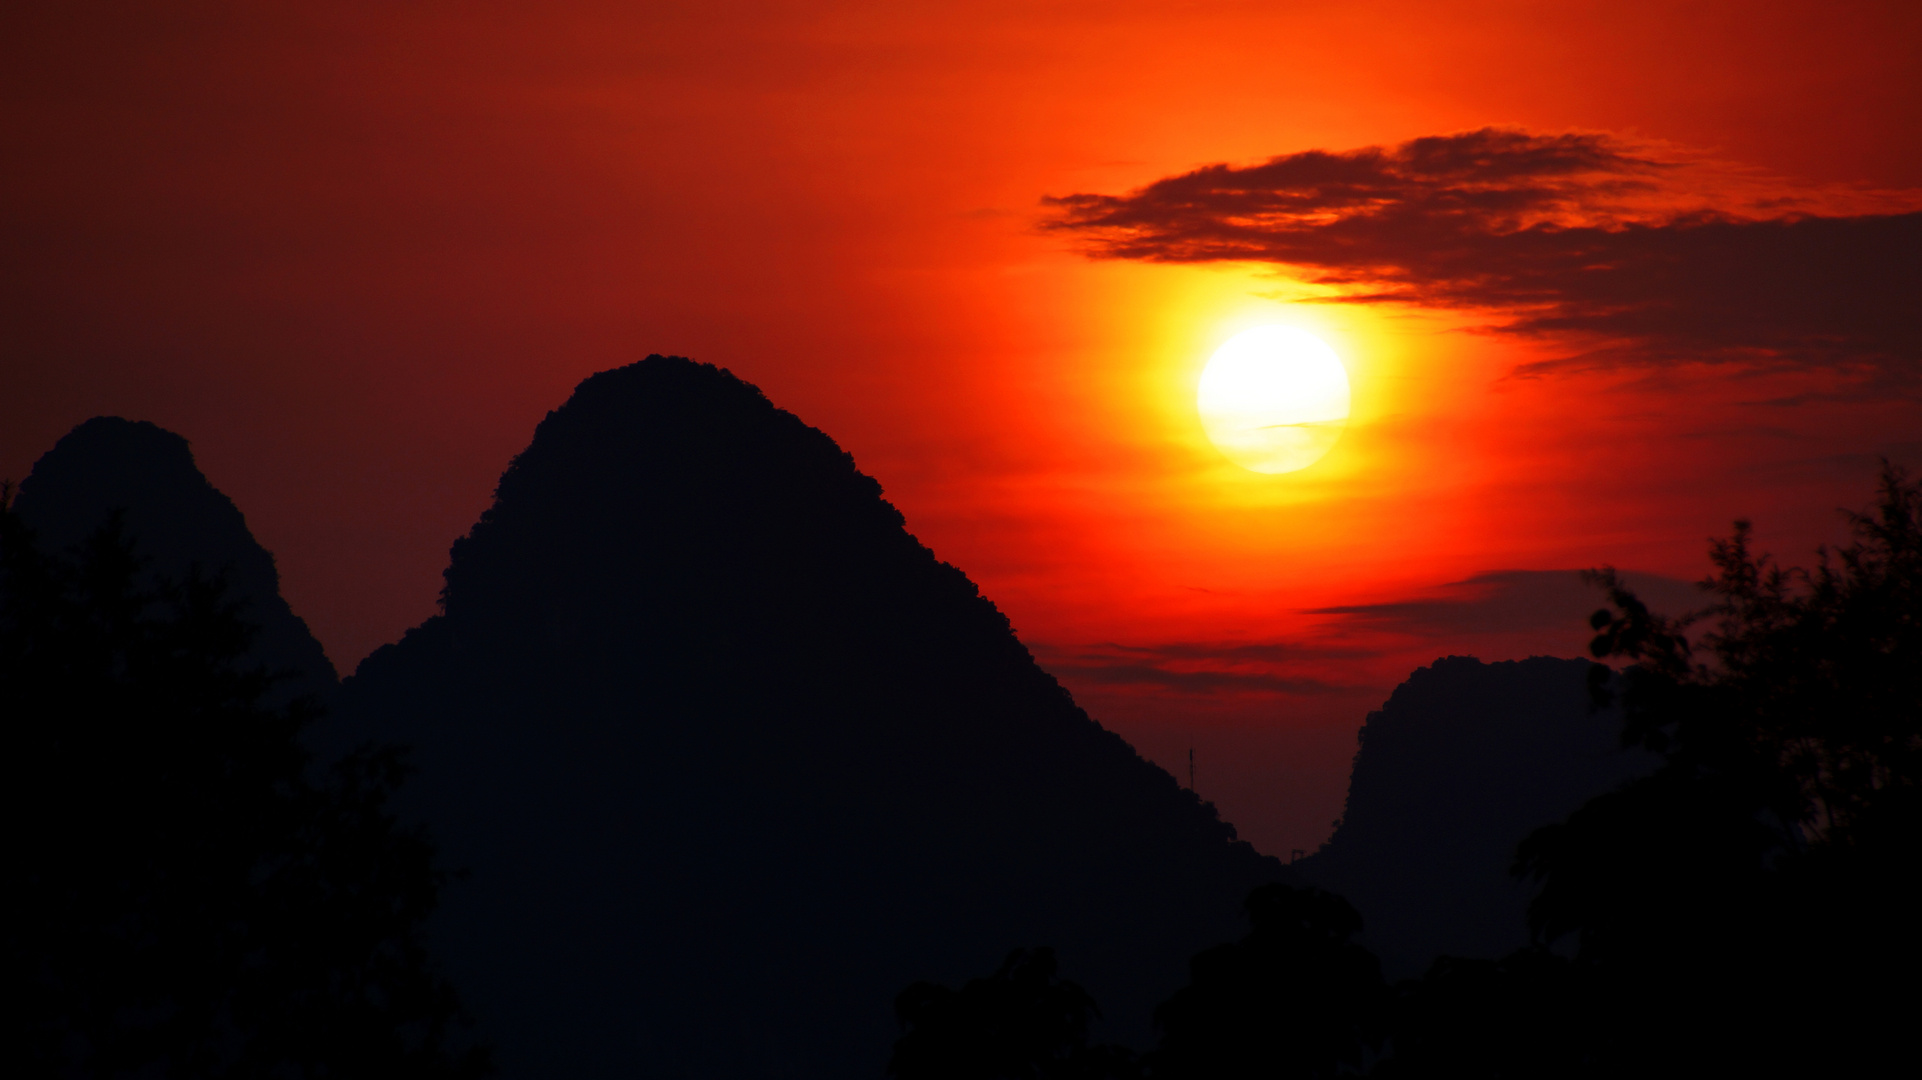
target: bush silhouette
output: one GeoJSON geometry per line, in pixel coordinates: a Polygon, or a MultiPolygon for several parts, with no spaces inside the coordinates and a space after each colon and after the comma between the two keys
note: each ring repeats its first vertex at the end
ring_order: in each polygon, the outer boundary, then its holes
{"type": "Polygon", "coordinates": [[[297,739],[317,711],[309,697],[273,708],[263,703],[275,680],[245,658],[252,635],[219,581],[194,573],[178,581],[148,573],[117,516],[69,557],[41,551],[0,490],[0,708],[8,750],[4,785],[6,922],[7,1054],[18,1076],[466,1076],[486,1070],[482,1054],[450,1048],[457,1007],[450,988],[429,971],[419,930],[441,883],[424,837],[397,827],[385,806],[404,770],[393,749],[365,748],[317,775],[297,739]]]}

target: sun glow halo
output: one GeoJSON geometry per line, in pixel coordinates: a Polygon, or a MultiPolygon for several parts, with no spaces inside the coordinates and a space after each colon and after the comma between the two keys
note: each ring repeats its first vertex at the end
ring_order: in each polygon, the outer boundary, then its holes
{"type": "Polygon", "coordinates": [[[1282,474],[1306,468],[1325,456],[1338,439],[1350,413],[1350,388],[1346,370],[1330,346],[1311,334],[1295,328],[1270,325],[1247,330],[1222,345],[1211,358],[1200,379],[1196,402],[1205,432],[1216,447],[1234,463],[1257,473],[1282,474]]]}

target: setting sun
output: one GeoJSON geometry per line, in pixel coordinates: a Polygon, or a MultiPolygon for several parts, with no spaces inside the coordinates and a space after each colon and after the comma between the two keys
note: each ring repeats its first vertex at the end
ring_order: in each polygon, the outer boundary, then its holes
{"type": "Polygon", "coordinates": [[[1256,473],[1279,474],[1301,470],[1321,459],[1334,446],[1350,414],[1350,390],[1346,369],[1329,345],[1303,330],[1280,326],[1262,326],[1241,333],[1218,348],[1200,378],[1196,405],[1209,439],[1229,460],[1256,473]]]}

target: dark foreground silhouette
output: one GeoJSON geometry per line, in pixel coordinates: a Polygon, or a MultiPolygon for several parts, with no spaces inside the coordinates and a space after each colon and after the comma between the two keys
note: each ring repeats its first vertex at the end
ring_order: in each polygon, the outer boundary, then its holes
{"type": "Polygon", "coordinates": [[[1099,1014],[1093,998],[1077,984],[1058,978],[1051,949],[1016,950],[993,976],[970,981],[957,992],[928,982],[911,986],[897,998],[896,1012],[903,1030],[887,1069],[896,1080],[1233,1080],[1276,1077],[1331,1077],[1361,1069],[1384,1039],[1390,997],[1376,958],[1353,940],[1362,919],[1343,899],[1320,890],[1272,882],[1253,891],[1245,903],[1249,932],[1237,941],[1201,951],[1190,962],[1190,982],[1155,1010],[1155,1023],[1162,1033],[1160,1045],[1143,1057],[1123,1047],[1088,1042],[1089,1019],[1099,1014]]]}
{"type": "Polygon", "coordinates": [[[1190,953],[1234,933],[1242,897],[1281,872],[1165,773],[1088,718],[1032,659],[997,608],[905,531],[901,516],[832,441],[724,371],[684,360],[657,357],[585,380],[502,476],[494,505],[453,549],[441,614],[368,659],[343,687],[341,709],[369,733],[414,745],[421,770],[402,797],[470,876],[450,889],[434,938],[510,1076],[875,1076],[884,1068],[896,991],[917,978],[951,981],[992,966],[1013,942],[1047,940],[1107,1006],[1104,1037],[1145,1041],[1152,1005],[1180,983],[1190,953]]]}
{"type": "Polygon", "coordinates": [[[469,1075],[487,1064],[458,1040],[453,991],[427,960],[426,926],[517,1075],[838,1076],[880,1072],[895,998],[897,1077],[1073,1077],[1873,1075],[1910,1067],[1922,886],[1922,489],[1892,469],[1854,544],[1801,572],[1752,554],[1745,526],[1716,547],[1708,633],[1652,613],[1608,571],[1594,652],[1628,664],[1620,678],[1570,660],[1487,666],[1456,657],[1417,674],[1369,723],[1345,823],[1309,871],[1350,874],[1362,914],[1334,894],[1264,881],[1289,875],[1073,706],[960,573],[932,558],[834,444],[723,372],[660,357],[588,380],[503,478],[496,505],[455,551],[442,615],[372,658],[343,690],[334,744],[359,733],[418,741],[426,770],[405,788],[395,753],[370,749],[319,769],[302,747],[317,697],[276,687],[271,668],[327,691],[326,671],[248,627],[283,612],[268,559],[173,435],[117,420],[83,424],[29,478],[34,514],[0,512],[0,709],[9,743],[5,814],[9,1052],[26,1075],[469,1075]],[[1515,852],[1532,944],[1494,956],[1519,893],[1491,884],[1495,853],[1619,768],[1634,777],[1524,838],[1515,852]],[[394,821],[395,800],[443,831],[471,874],[429,925],[440,881],[423,834],[394,821]],[[1366,943],[1467,950],[1391,987],[1366,943]],[[120,498],[142,499],[159,557],[129,541],[120,498]],[[1050,942],[951,992],[1018,941],[1050,942]],[[1605,755],[1592,736],[1614,716],[1630,752],[1605,755]],[[1575,676],[1589,679],[1599,712],[1573,709],[1575,676]],[[64,528],[59,544],[33,541],[36,521],[64,528]]]}
{"type": "Polygon", "coordinates": [[[1850,515],[1856,540],[1808,569],[1784,568],[1752,550],[1746,522],[1712,548],[1710,630],[1690,640],[1692,618],[1653,615],[1609,570],[1596,574],[1613,606],[1596,614],[1595,653],[1630,661],[1618,696],[1626,716],[1624,739],[1665,757],[1655,774],[1591,801],[1564,822],[1533,835],[1519,849],[1518,868],[1542,884],[1529,919],[1540,940],[1573,942],[1578,986],[1595,1022],[1586,1042],[1592,1060],[1617,1073],[1656,1059],[1678,1073],[1849,1075],[1914,1070],[1913,1024],[1922,1000],[1914,976],[1922,959],[1922,655],[1922,485],[1886,465],[1880,499],[1867,513],[1850,515]]]}
{"type": "Polygon", "coordinates": [[[130,536],[138,538],[145,585],[164,577],[181,580],[194,571],[223,577],[228,597],[255,628],[246,657],[280,676],[267,693],[269,702],[281,705],[305,693],[328,699],[337,685],[336,671],[307,627],[282,598],[274,558],[253,537],[240,510],[199,472],[186,439],[153,424],[98,416],[77,426],[37,461],[20,487],[13,509],[48,552],[63,552],[88,542],[117,512],[130,536]]]}
{"type": "Polygon", "coordinates": [[[40,545],[0,489],[0,724],[7,746],[0,818],[4,846],[4,1059],[8,1075],[65,1077],[417,1077],[477,1075],[485,1057],[451,1049],[454,994],[427,964],[420,931],[441,883],[424,838],[397,826],[386,804],[402,773],[394,752],[370,748],[318,770],[298,741],[318,708],[311,694],[273,704],[274,679],[255,658],[254,631],[219,578],[192,573],[181,580],[155,570],[113,514],[79,546],[60,554],[40,545]]]}
{"type": "Polygon", "coordinates": [[[1129,1080],[1141,1074],[1134,1053],[1112,1045],[1090,1044],[1088,1033],[1100,1014],[1091,996],[1078,985],[1058,978],[1053,949],[1015,950],[992,976],[971,980],[957,991],[925,981],[908,988],[896,999],[896,1016],[907,1033],[897,1041],[887,1071],[903,1080],[956,1080],[984,1076],[1040,1080],[1129,1080]]]}
{"type": "Polygon", "coordinates": [[[1343,895],[1366,920],[1361,940],[1379,957],[1390,978],[1418,976],[1440,955],[1493,959],[1529,943],[1525,911],[1533,889],[1510,873],[1517,845],[1534,830],[1561,820],[1589,799],[1654,769],[1660,758],[1638,747],[1622,747],[1620,710],[1596,707],[1589,684],[1591,661],[1542,657],[1488,664],[1455,655],[1414,672],[1362,726],[1343,817],[1322,850],[1290,865],[1300,880],[1343,895]]]}
{"type": "MultiPolygon", "coordinates": [[[[1384,990],[1370,955],[1351,941],[1362,919],[1338,897],[1276,883],[1251,895],[1249,936],[1195,957],[1190,983],[1156,1012],[1163,1040],[1138,1063],[1148,1077],[1314,1077],[1353,1073],[1401,1077],[1871,1076],[1912,1074],[1922,943],[1922,789],[1922,486],[1890,466],[1876,507],[1852,518],[1857,540],[1809,569],[1785,569],[1751,550],[1746,523],[1713,547],[1712,605],[1697,617],[1656,616],[1608,570],[1594,575],[1612,604],[1595,615],[1595,655],[1628,662],[1619,680],[1599,665],[1588,673],[1598,703],[1619,706],[1623,744],[1658,756],[1656,769],[1595,797],[1520,843],[1514,870],[1540,887],[1527,912],[1534,942],[1499,959],[1442,957],[1420,978],[1384,990]],[[1714,627],[1691,641],[1686,631],[1700,617],[1714,627]]],[[[1004,1028],[1020,996],[947,994],[920,986],[906,993],[893,1072],[898,1079],[1051,1076],[1063,1060],[1124,1060],[1078,1042],[1071,1057],[1044,1038],[1020,1044],[1048,1050],[1013,1066],[945,1070],[929,1063],[936,1032],[1004,1028]]],[[[1072,982],[1054,992],[1074,1000],[1072,982]]]]}

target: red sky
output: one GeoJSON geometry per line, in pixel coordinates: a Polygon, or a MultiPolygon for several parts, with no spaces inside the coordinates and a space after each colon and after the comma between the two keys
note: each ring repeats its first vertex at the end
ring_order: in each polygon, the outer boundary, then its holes
{"type": "Polygon", "coordinates": [[[1205,165],[1371,147],[1495,126],[1542,134],[1584,132],[1664,159],[1657,194],[1675,205],[1753,214],[1896,212],[1922,202],[1922,9],[1898,3],[805,4],[798,3],[228,5],[12,4],[0,18],[0,475],[18,477],[73,423],[107,412],[180,431],[279,561],[286,593],[343,669],[432,612],[448,545],[476,518],[504,464],[582,376],[659,351],[727,366],[851,450],[936,553],[970,573],[1091,712],[1171,768],[1197,747],[1199,788],[1266,851],[1315,846],[1339,809],[1356,726],[1410,668],[1452,651],[1492,657],[1579,652],[1586,599],[1555,572],[1604,563],[1689,580],[1705,571],[1704,539],[1749,515],[1767,546],[1794,557],[1843,534],[1834,508],[1868,499],[1878,453],[1922,465],[1915,355],[1816,363],[1628,352],[1603,365],[1516,368],[1581,352],[1570,336],[1489,333],[1502,313],[1437,305],[1300,303],[1302,272],[1259,262],[1089,258],[1087,236],[1047,229],[1046,195],[1122,194],[1205,165]],[[1208,447],[1191,406],[1201,363],[1233,331],[1264,321],[1308,327],[1337,347],[1354,380],[1355,422],[1320,466],[1278,478],[1242,472],[1208,447]]]}

